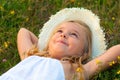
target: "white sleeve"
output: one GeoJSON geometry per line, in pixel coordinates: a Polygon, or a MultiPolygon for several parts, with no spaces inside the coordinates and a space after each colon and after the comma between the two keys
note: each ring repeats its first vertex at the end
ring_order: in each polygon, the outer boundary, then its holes
{"type": "Polygon", "coordinates": [[[14,67],[12,68],[8,71],[2,75],[0,76],[0,80],[65,80],[64,73],[62,65],[59,60],[48,58],[41,57],[37,56],[32,56],[22,61],[14,67]]]}

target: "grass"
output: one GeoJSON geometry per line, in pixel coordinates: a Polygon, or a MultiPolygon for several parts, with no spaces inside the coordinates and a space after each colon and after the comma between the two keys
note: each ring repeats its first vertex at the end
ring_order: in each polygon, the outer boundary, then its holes
{"type": "MultiPolygon", "coordinates": [[[[39,33],[39,30],[43,25],[49,18],[52,14],[54,14],[58,11],[66,7],[83,7],[91,10],[99,16],[101,20],[101,25],[104,29],[105,30],[108,48],[112,46],[120,43],[120,1],[118,0],[0,0],[0,74],[2,74],[12,67],[20,61],[19,55],[18,54],[16,41],[17,35],[18,30],[22,27],[24,27],[35,33],[37,37],[39,33]]],[[[120,74],[116,73],[120,71],[120,65],[118,64],[117,64],[106,70],[101,72],[93,77],[91,80],[120,80],[120,74]]]]}

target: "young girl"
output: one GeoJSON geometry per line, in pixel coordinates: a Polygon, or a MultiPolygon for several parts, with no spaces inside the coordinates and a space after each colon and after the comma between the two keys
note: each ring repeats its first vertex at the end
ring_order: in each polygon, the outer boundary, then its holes
{"type": "Polygon", "coordinates": [[[41,32],[39,36],[39,41],[37,38],[33,33],[23,28],[19,30],[18,37],[18,48],[20,56],[22,61],[14,67],[0,77],[0,80],[51,80],[87,80],[96,73],[108,67],[109,67],[109,62],[114,61],[112,60],[117,61],[117,56],[119,56],[120,54],[120,45],[117,45],[111,48],[107,51],[105,51],[106,47],[105,43],[104,34],[101,28],[100,29],[99,19],[97,16],[90,11],[86,9],[80,8],[67,8],[60,11],[55,15],[51,17],[49,21],[44,25],[41,32]],[[33,55],[37,55],[38,56],[33,56],[33,55]],[[101,53],[105,52],[104,53],[104,54],[101,53]],[[100,55],[99,57],[97,56],[100,55]]]}

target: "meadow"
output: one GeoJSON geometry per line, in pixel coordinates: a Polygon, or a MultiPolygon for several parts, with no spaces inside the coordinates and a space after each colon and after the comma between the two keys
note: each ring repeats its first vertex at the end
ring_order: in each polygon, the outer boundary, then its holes
{"type": "MultiPolygon", "coordinates": [[[[100,17],[101,25],[102,28],[104,29],[106,40],[108,47],[108,48],[114,45],[119,44],[120,44],[120,0],[0,0],[0,75],[2,74],[15,65],[20,61],[19,54],[18,56],[17,44],[16,39],[17,41],[17,34],[20,28],[24,27],[28,29],[34,33],[37,37],[39,35],[39,31],[42,27],[44,23],[48,20],[51,15],[64,8],[69,7],[81,7],[86,8],[91,10],[100,17]]],[[[111,62],[111,66],[110,68],[95,75],[91,80],[120,80],[120,63],[114,64],[114,62],[115,61],[111,62]]]]}

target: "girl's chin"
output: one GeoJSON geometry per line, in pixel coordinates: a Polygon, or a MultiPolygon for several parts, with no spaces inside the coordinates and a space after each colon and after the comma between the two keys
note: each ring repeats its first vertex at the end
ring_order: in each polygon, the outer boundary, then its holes
{"type": "Polygon", "coordinates": [[[51,57],[56,59],[61,60],[62,57],[59,55],[54,55],[51,57]]]}
{"type": "Polygon", "coordinates": [[[60,44],[61,45],[57,45],[54,47],[58,50],[63,51],[67,49],[67,46],[66,45],[62,45],[60,44]]]}

